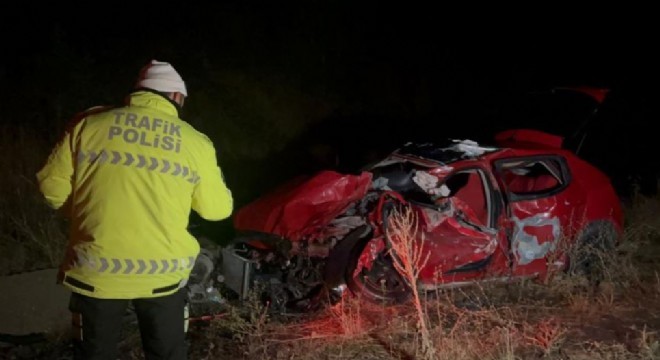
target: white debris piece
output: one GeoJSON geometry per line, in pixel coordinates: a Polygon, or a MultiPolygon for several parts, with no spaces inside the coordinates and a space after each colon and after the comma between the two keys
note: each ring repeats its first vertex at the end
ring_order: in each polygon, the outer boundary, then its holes
{"type": "Polygon", "coordinates": [[[470,157],[476,157],[481,155],[488,151],[492,151],[496,150],[495,148],[483,147],[476,142],[472,140],[459,140],[453,139],[455,140],[451,140],[457,144],[452,147],[456,150],[465,153],[465,156],[470,157]]]}
{"type": "Polygon", "coordinates": [[[342,227],[351,229],[365,224],[365,220],[362,217],[358,216],[345,216],[343,217],[337,218],[331,221],[331,224],[338,227],[342,227]]]}
{"type": "Polygon", "coordinates": [[[391,189],[388,185],[388,179],[384,177],[379,177],[372,181],[372,187],[373,189],[382,190],[391,190],[391,189]]]}
{"type": "Polygon", "coordinates": [[[444,184],[443,184],[438,188],[432,189],[431,192],[434,195],[439,195],[443,197],[445,197],[449,196],[450,192],[451,192],[449,188],[444,184]]]}
{"type": "Polygon", "coordinates": [[[426,172],[418,170],[413,177],[413,181],[418,185],[426,192],[433,195],[448,196],[450,192],[449,188],[444,184],[438,186],[439,181],[437,177],[426,172]]]}
{"type": "Polygon", "coordinates": [[[438,182],[438,178],[424,171],[416,171],[413,177],[413,181],[428,193],[429,189],[436,188],[438,182]]]}

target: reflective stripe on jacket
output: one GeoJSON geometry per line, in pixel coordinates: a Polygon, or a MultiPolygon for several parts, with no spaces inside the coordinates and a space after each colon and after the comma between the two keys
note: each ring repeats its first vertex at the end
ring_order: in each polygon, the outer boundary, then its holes
{"type": "Polygon", "coordinates": [[[97,298],[132,298],[162,296],[172,293],[187,280],[199,250],[198,242],[187,230],[191,208],[206,220],[220,220],[229,217],[233,206],[232,195],[223,180],[213,144],[207,137],[179,118],[177,108],[165,97],[145,90],[131,94],[129,106],[91,112],[83,116],[69,129],[50,155],[46,164],[37,174],[40,188],[52,208],[64,208],[71,221],[70,239],[62,269],[65,275],[64,284],[73,291],[97,298]]]}

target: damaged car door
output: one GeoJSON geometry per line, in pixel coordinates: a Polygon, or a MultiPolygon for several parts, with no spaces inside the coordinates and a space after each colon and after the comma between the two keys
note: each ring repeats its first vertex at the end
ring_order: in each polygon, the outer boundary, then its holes
{"type": "Polygon", "coordinates": [[[448,194],[437,199],[438,211],[427,207],[421,209],[419,217],[423,225],[424,236],[423,249],[429,256],[427,264],[420,273],[420,281],[424,287],[431,288],[447,283],[457,283],[487,277],[491,274],[491,270],[500,238],[496,229],[497,220],[498,198],[495,194],[493,185],[487,171],[481,166],[468,163],[445,177],[440,187],[448,189],[448,194]]]}
{"type": "MultiPolygon", "coordinates": [[[[477,281],[510,275],[508,238],[505,225],[507,219],[503,210],[503,199],[485,159],[471,159],[447,165],[423,166],[423,162],[389,165],[381,169],[372,169],[376,183],[386,178],[387,190],[393,189],[405,206],[412,208],[418,223],[415,239],[421,246],[422,252],[427,259],[419,274],[418,285],[425,290],[465,285],[477,281]]],[[[405,291],[397,274],[393,272],[383,237],[375,236],[362,253],[349,284],[354,290],[375,299],[401,301],[395,296],[405,291]]]]}
{"type": "MultiPolygon", "coordinates": [[[[519,157],[499,159],[495,163],[495,168],[507,201],[508,225],[510,236],[510,254],[512,258],[512,276],[534,276],[545,273],[549,270],[549,266],[560,268],[564,266],[562,240],[572,236],[569,223],[575,220],[572,211],[582,197],[578,194],[571,194],[577,189],[569,189],[570,175],[566,161],[559,155],[519,157]]],[[[572,224],[577,228],[581,224],[572,224]]]]}

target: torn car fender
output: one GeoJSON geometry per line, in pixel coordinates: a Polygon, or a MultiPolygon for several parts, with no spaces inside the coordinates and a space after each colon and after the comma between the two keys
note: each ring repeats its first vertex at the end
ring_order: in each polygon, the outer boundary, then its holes
{"type": "Polygon", "coordinates": [[[343,212],[348,206],[364,197],[371,185],[372,173],[364,172],[358,175],[346,175],[331,171],[322,171],[310,177],[302,177],[294,179],[284,184],[269,194],[241,208],[234,217],[234,227],[240,231],[252,231],[275,234],[293,241],[298,241],[305,236],[319,230],[343,212]]]}

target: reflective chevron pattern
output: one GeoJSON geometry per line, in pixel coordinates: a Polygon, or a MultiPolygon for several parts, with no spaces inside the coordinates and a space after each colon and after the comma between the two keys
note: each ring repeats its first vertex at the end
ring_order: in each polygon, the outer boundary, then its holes
{"type": "Polygon", "coordinates": [[[134,274],[160,274],[193,269],[195,258],[193,257],[174,259],[127,259],[107,258],[103,257],[97,258],[92,258],[88,257],[83,260],[78,262],[78,266],[83,266],[101,273],[118,274],[123,274],[127,275],[134,274]]]}
{"type": "Polygon", "coordinates": [[[78,164],[83,164],[84,162],[93,163],[119,165],[129,167],[151,171],[157,171],[161,173],[183,178],[190,183],[195,184],[201,180],[197,172],[179,163],[165,159],[161,159],[153,157],[146,157],[140,154],[135,154],[127,152],[109,151],[103,150],[99,152],[91,150],[89,151],[80,151],[77,156],[77,160],[78,164]]]}

